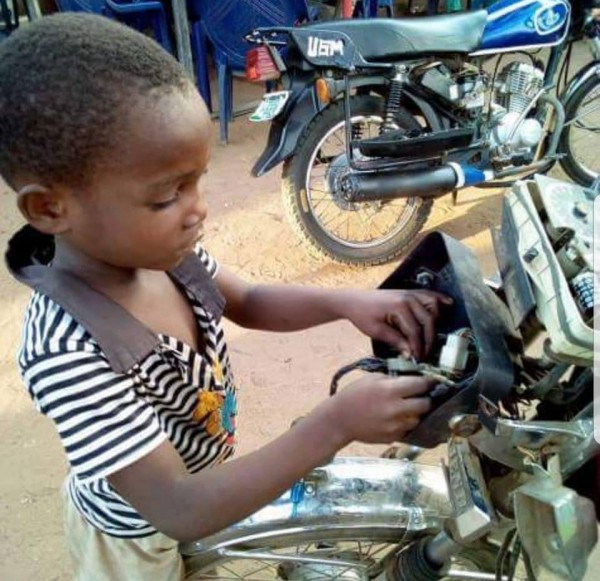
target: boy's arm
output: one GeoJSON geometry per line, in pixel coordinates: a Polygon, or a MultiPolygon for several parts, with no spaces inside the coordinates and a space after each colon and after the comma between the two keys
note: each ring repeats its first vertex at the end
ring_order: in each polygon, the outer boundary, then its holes
{"type": "Polygon", "coordinates": [[[340,301],[334,299],[334,295],[341,294],[343,291],[334,291],[313,287],[306,287],[298,285],[282,285],[252,284],[248,283],[221,265],[216,276],[217,285],[226,299],[225,316],[242,327],[272,331],[297,331],[345,317],[344,308],[340,301]]]}
{"type": "Polygon", "coordinates": [[[451,299],[433,291],[398,291],[330,289],[292,285],[251,285],[221,266],[215,280],[226,299],[225,316],[242,327],[272,331],[296,331],[344,318],[352,322],[357,328],[370,337],[395,345],[400,352],[420,358],[429,350],[435,335],[434,323],[439,311],[439,303],[449,304],[451,299]]]}
{"type": "Polygon", "coordinates": [[[431,388],[431,382],[423,378],[390,378],[372,375],[357,381],[320,405],[291,429],[267,445],[252,453],[219,466],[190,474],[170,442],[165,442],[138,461],[108,476],[109,483],[153,526],[174,539],[186,542],[203,538],[239,521],[275,499],[316,466],[320,465],[346,444],[355,439],[370,442],[388,443],[398,440],[417,425],[419,416],[430,409],[429,398],[415,397],[431,388]]]}

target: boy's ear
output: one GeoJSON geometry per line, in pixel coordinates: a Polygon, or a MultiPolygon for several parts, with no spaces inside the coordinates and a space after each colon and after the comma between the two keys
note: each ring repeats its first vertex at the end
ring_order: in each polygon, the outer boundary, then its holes
{"type": "Polygon", "coordinates": [[[48,188],[39,184],[29,184],[19,189],[17,193],[18,197],[17,203],[20,211],[27,221],[35,228],[43,233],[55,235],[64,233],[69,230],[69,226],[67,218],[67,207],[64,192],[52,188],[48,188]]]}

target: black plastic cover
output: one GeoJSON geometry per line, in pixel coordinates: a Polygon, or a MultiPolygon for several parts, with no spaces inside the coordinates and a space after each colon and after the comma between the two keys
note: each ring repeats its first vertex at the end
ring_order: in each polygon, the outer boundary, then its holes
{"type": "MultiPolygon", "coordinates": [[[[454,299],[453,305],[444,308],[436,326],[436,332],[447,334],[464,327],[471,327],[477,342],[479,359],[477,368],[471,379],[449,399],[445,400],[428,414],[416,429],[405,437],[404,442],[426,448],[434,447],[446,441],[449,435],[448,421],[457,413],[479,413],[481,420],[488,429],[494,430],[497,405],[511,390],[514,382],[514,369],[508,345],[511,337],[518,337],[509,312],[506,306],[485,283],[472,251],[455,239],[440,232],[434,232],[425,237],[422,241],[387,279],[382,284],[379,288],[392,289],[407,289],[424,288],[418,281],[420,274],[429,273],[430,286],[426,287],[447,294],[454,299]]],[[[389,345],[373,340],[373,353],[380,358],[394,357],[398,354],[389,345]]]]}
{"type": "Polygon", "coordinates": [[[506,300],[516,326],[520,327],[535,309],[536,304],[531,283],[519,257],[518,246],[518,231],[510,210],[508,200],[505,196],[503,203],[503,210],[501,227],[492,230],[492,235],[494,247],[506,300]]]}
{"type": "Polygon", "coordinates": [[[353,146],[357,147],[363,155],[371,157],[418,157],[436,155],[441,155],[447,150],[469,146],[473,141],[475,130],[471,127],[467,127],[420,134],[415,136],[408,134],[403,130],[391,131],[370,139],[365,139],[353,142],[353,146]]]}

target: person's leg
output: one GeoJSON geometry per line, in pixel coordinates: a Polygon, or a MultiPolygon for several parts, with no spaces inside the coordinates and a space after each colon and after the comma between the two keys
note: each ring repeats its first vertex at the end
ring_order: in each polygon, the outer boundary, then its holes
{"type": "Polygon", "coordinates": [[[65,490],[64,496],[65,510],[65,530],[73,567],[73,581],[164,581],[182,581],[185,575],[183,561],[178,551],[178,542],[159,533],[147,537],[132,539],[117,538],[102,533],[87,522],[79,513],[65,490]]]}

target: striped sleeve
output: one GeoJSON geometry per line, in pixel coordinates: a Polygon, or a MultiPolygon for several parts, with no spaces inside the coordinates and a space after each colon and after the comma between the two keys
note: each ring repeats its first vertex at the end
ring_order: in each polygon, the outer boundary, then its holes
{"type": "Polygon", "coordinates": [[[194,250],[207,270],[213,279],[218,275],[219,265],[215,258],[210,255],[199,243],[194,250]]]}
{"type": "Polygon", "coordinates": [[[80,350],[62,352],[36,356],[22,366],[22,376],[40,411],[54,421],[73,472],[81,482],[93,481],[109,475],[131,464],[144,456],[160,445],[166,438],[153,409],[137,391],[132,377],[114,372],[101,352],[92,352],[80,350]]]}

